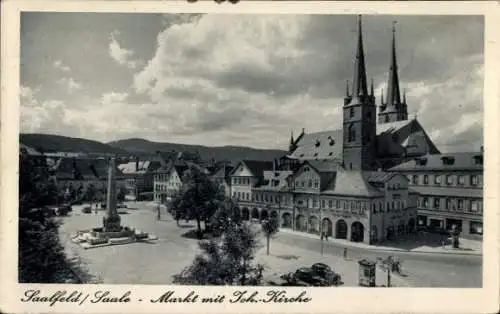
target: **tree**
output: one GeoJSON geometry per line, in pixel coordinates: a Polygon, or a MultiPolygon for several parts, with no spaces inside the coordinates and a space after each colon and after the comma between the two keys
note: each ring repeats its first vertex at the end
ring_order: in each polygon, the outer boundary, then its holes
{"type": "Polygon", "coordinates": [[[221,205],[225,198],[224,192],[219,185],[211,181],[207,175],[201,171],[198,167],[190,166],[188,170],[185,171],[182,181],[183,182],[182,187],[179,193],[172,202],[172,210],[183,219],[190,220],[196,220],[197,224],[197,232],[198,238],[202,238],[201,222],[204,221],[206,228],[207,223],[221,205]]]}
{"type": "Polygon", "coordinates": [[[226,198],[220,205],[210,219],[210,223],[212,234],[216,236],[220,236],[225,229],[227,225],[231,222],[238,224],[242,224],[242,218],[240,209],[235,201],[231,199],[226,198]]]}
{"type": "Polygon", "coordinates": [[[33,159],[28,156],[20,156],[19,187],[19,200],[18,271],[18,282],[23,283],[64,283],[69,279],[80,283],[82,278],[76,278],[75,273],[76,266],[66,258],[63,247],[59,240],[58,231],[59,224],[54,218],[46,216],[43,206],[54,204],[55,200],[54,186],[51,182],[44,159],[33,159]]]}
{"type": "Polygon", "coordinates": [[[179,274],[174,276],[174,283],[178,284],[197,285],[259,285],[262,280],[262,276],[263,266],[259,264],[255,265],[252,263],[257,247],[256,233],[246,224],[240,224],[230,221],[221,238],[214,238],[204,241],[200,241],[199,245],[202,253],[197,255],[191,265],[186,268],[179,274]]]}
{"type": "Polygon", "coordinates": [[[262,222],[262,230],[266,238],[267,248],[267,255],[269,255],[270,243],[270,239],[273,235],[277,233],[279,229],[279,225],[277,219],[273,217],[270,219],[266,220],[262,222]]]}

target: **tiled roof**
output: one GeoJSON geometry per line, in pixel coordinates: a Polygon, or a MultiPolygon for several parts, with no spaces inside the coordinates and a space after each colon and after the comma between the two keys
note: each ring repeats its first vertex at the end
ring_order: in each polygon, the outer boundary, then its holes
{"type": "MultiPolygon", "coordinates": [[[[377,139],[378,153],[380,157],[390,156],[395,155],[400,156],[406,153],[412,155],[422,155],[426,153],[431,153],[436,154],[440,152],[432,142],[421,125],[415,118],[411,120],[400,121],[388,123],[377,124],[377,139]]],[[[290,158],[305,160],[342,160],[343,133],[342,129],[306,134],[296,143],[297,148],[290,154],[290,158]]]]}
{"type": "Polygon", "coordinates": [[[122,164],[118,165],[118,168],[125,174],[129,174],[142,173],[151,172],[161,167],[161,162],[157,161],[151,161],[147,160],[149,161],[138,161],[137,165],[139,169],[136,169],[136,163],[135,161],[122,164]]]}
{"type": "Polygon", "coordinates": [[[449,196],[458,197],[466,197],[481,198],[483,197],[483,193],[482,189],[459,188],[455,187],[449,187],[417,186],[412,186],[411,189],[423,195],[449,196]]]}
{"type": "Polygon", "coordinates": [[[330,160],[308,160],[307,162],[308,164],[319,172],[333,172],[337,170],[340,166],[341,165],[337,162],[330,160]]]}
{"type": "Polygon", "coordinates": [[[301,139],[298,140],[296,144],[297,147],[291,155],[291,157],[305,160],[308,159],[317,160],[326,159],[342,159],[342,148],[343,142],[342,135],[342,130],[332,130],[330,131],[320,132],[316,133],[304,134],[301,139]]]}
{"type": "Polygon", "coordinates": [[[255,188],[261,190],[271,190],[278,191],[288,189],[288,183],[287,178],[294,173],[291,171],[267,171],[267,170],[263,172],[263,177],[262,184],[255,188]],[[279,184],[273,184],[277,180],[279,184]]]}
{"type": "MultiPolygon", "coordinates": [[[[47,162],[50,167],[50,170],[54,172],[57,179],[67,179],[82,180],[103,179],[107,178],[108,172],[108,161],[105,159],[92,159],[70,158],[60,158],[56,159],[52,158],[48,158],[47,162]]],[[[116,167],[116,177],[119,178],[123,177],[121,170],[116,167]]]]}
{"type": "Polygon", "coordinates": [[[381,182],[383,183],[388,181],[389,180],[394,176],[398,174],[399,173],[390,172],[378,171],[374,171],[372,172],[365,172],[365,176],[368,182],[381,182]]]}
{"type": "Polygon", "coordinates": [[[483,161],[483,154],[479,152],[469,152],[467,153],[458,153],[440,154],[430,155],[428,154],[418,158],[413,159],[390,169],[390,171],[409,171],[420,170],[424,171],[433,170],[470,170],[483,171],[483,163],[476,163],[476,161],[483,161]]]}
{"type": "Polygon", "coordinates": [[[26,154],[32,156],[41,156],[42,154],[40,152],[33,148],[22,143],[19,143],[20,151],[21,153],[26,154]]]}
{"type": "Polygon", "coordinates": [[[243,160],[242,163],[243,163],[247,166],[249,170],[254,176],[259,178],[263,177],[263,174],[265,170],[272,170],[274,165],[274,161],[267,161],[247,160],[243,160]]]}
{"type": "Polygon", "coordinates": [[[326,194],[342,195],[363,196],[380,196],[384,195],[382,191],[374,187],[368,182],[366,178],[366,174],[361,171],[348,171],[340,169],[336,172],[335,178],[328,186],[324,192],[326,194]]]}

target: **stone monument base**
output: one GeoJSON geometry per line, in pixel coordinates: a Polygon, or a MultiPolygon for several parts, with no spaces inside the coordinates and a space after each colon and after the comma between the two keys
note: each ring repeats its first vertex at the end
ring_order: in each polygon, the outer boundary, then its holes
{"type": "Polygon", "coordinates": [[[146,233],[136,229],[131,229],[127,227],[121,227],[121,230],[117,231],[105,231],[104,228],[95,228],[88,230],[81,230],[72,235],[72,242],[78,244],[85,249],[116,245],[120,245],[138,242],[145,242],[155,240],[157,240],[157,237],[151,234],[146,233]]]}

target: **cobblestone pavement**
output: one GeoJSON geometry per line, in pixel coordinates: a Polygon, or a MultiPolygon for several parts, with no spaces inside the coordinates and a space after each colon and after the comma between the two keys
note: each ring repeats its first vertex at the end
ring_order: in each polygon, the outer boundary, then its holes
{"type": "MultiPolygon", "coordinates": [[[[191,263],[198,250],[197,240],[182,235],[196,228],[194,223],[182,222],[180,227],[163,209],[161,220],[156,221],[155,206],[149,203],[128,203],[129,209],[125,210],[126,214],[121,214],[122,225],[137,228],[157,236],[158,240],[152,243],[136,243],[85,250],[70,241],[70,235],[78,230],[101,226],[104,211],[100,211],[96,214],[81,214],[81,206],[75,206],[69,217],[62,218],[63,223],[60,229],[60,235],[69,254],[80,257],[89,271],[103,283],[112,284],[170,284],[173,276],[191,263]]],[[[349,249],[350,257],[347,261],[341,257],[340,248],[330,244],[325,245],[323,257],[320,253],[319,240],[294,235],[281,231],[271,242],[271,254],[266,256],[265,239],[261,240],[261,247],[257,253],[256,261],[267,266],[264,274],[266,278],[276,278],[282,273],[293,271],[298,267],[309,266],[315,262],[324,262],[341,274],[346,286],[356,286],[358,273],[357,260],[363,258],[375,258],[381,255],[367,252],[360,248],[349,249]]],[[[466,259],[460,264],[454,259],[433,257],[429,259],[420,256],[417,260],[411,260],[405,257],[403,265],[409,276],[405,278],[395,276],[392,281],[395,286],[481,286],[481,268],[480,259],[466,259]],[[467,271],[465,275],[460,272],[467,271]],[[479,280],[477,275],[479,269],[479,280]]],[[[386,284],[386,274],[379,269],[377,273],[377,285],[386,284]]]]}

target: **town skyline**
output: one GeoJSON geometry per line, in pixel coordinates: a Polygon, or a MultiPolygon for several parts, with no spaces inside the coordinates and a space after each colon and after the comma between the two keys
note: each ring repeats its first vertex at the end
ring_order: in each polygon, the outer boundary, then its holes
{"type": "MultiPolygon", "coordinates": [[[[287,149],[291,129],[297,136],[303,128],[308,133],[342,128],[341,108],[347,80],[352,80],[356,22],[355,16],[261,15],[244,16],[226,15],[147,14],[45,13],[22,13],[21,29],[21,132],[51,134],[96,140],[105,143],[122,139],[139,138],[151,141],[210,146],[243,146],[266,149],[287,149]]],[[[401,90],[406,89],[410,120],[416,115],[441,151],[477,151],[482,144],[484,53],[482,16],[377,16],[363,15],[364,37],[368,77],[374,79],[376,99],[379,106],[381,90],[386,88],[390,53],[392,21],[396,21],[396,44],[401,90]],[[453,34],[470,39],[455,43],[453,34]]]]}

